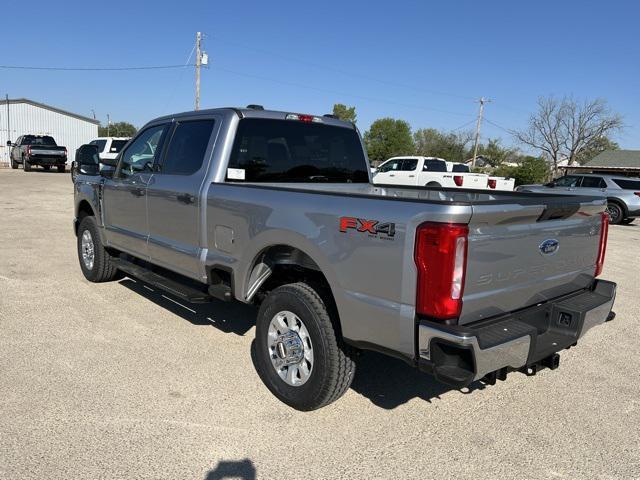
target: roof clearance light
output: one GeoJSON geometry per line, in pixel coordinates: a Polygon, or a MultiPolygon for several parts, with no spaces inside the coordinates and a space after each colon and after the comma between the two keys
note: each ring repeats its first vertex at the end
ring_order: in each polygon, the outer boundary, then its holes
{"type": "Polygon", "coordinates": [[[307,123],[323,123],[323,121],[320,117],[316,117],[311,115],[303,114],[298,114],[290,113],[286,115],[285,119],[288,120],[294,120],[301,121],[307,123]]]}

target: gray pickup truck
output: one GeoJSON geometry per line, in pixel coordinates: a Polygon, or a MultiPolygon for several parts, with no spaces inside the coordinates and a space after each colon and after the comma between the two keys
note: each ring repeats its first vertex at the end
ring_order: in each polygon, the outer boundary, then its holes
{"type": "Polygon", "coordinates": [[[22,164],[24,171],[31,171],[33,166],[40,166],[47,170],[55,166],[59,172],[64,173],[66,169],[67,155],[67,151],[66,147],[57,145],[53,137],[45,135],[24,135],[19,137],[15,143],[7,142],[7,146],[11,147],[10,158],[11,168],[17,169],[19,164],[22,164]]]}
{"type": "Polygon", "coordinates": [[[355,373],[355,357],[360,350],[373,350],[397,357],[458,389],[479,380],[492,383],[516,370],[533,376],[539,368],[559,366],[559,351],[573,346],[589,329],[612,318],[616,284],[601,279],[608,229],[604,198],[596,197],[372,185],[368,160],[355,125],[331,117],[269,111],[253,105],[244,109],[222,108],[166,116],[147,123],[119,155],[115,171],[98,170],[95,153],[79,157],[79,174],[75,183],[75,227],[80,268],[90,282],[104,282],[126,274],[190,302],[238,301],[257,305],[255,361],[260,378],[279,399],[298,410],[313,410],[338,399],[349,387],[355,373]]]}

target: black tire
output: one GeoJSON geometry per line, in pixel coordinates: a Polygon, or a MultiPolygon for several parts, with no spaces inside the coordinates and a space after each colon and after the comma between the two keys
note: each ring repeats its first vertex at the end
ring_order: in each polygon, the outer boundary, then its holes
{"type": "Polygon", "coordinates": [[[43,165],[42,167],[45,171],[49,171],[50,169],[50,165],[43,165]]]}
{"type": "Polygon", "coordinates": [[[77,243],[77,249],[80,266],[85,278],[90,281],[96,283],[111,281],[117,278],[118,272],[117,268],[111,262],[112,258],[102,244],[95,218],[92,216],[87,216],[82,219],[78,228],[77,243]],[[90,269],[83,259],[83,251],[82,240],[85,231],[89,231],[93,245],[94,259],[92,267],[90,269]]]}
{"type": "Polygon", "coordinates": [[[10,157],[10,164],[12,169],[18,169],[18,166],[17,162],[12,158],[14,157],[10,157]]]}
{"type": "Polygon", "coordinates": [[[70,168],[71,179],[73,183],[75,183],[77,175],[77,172],[75,167],[73,165],[71,169],[70,168]]]}
{"type": "Polygon", "coordinates": [[[25,172],[27,172],[31,171],[31,165],[29,161],[28,161],[26,157],[24,158],[23,159],[23,167],[25,172]]]}
{"type": "Polygon", "coordinates": [[[57,168],[58,173],[65,173],[66,171],[66,165],[58,165],[57,168]]]}
{"type": "Polygon", "coordinates": [[[627,225],[633,223],[634,219],[635,221],[635,216],[634,218],[624,218],[621,222],[621,224],[627,225]]]}
{"type": "Polygon", "coordinates": [[[609,220],[610,224],[620,224],[624,218],[624,212],[622,206],[617,203],[613,201],[609,201],[607,205],[607,212],[609,216],[609,220]]]}
{"type": "Polygon", "coordinates": [[[299,411],[311,411],[327,405],[338,399],[347,391],[354,377],[356,367],[351,349],[343,343],[332,321],[330,312],[320,296],[314,289],[305,283],[294,283],[281,286],[270,292],[261,305],[256,322],[255,361],[259,376],[272,393],[283,402],[299,411]],[[293,312],[303,323],[309,334],[313,350],[313,365],[307,381],[299,386],[288,385],[279,375],[271,362],[272,353],[267,343],[270,322],[281,311],[293,312]]]}
{"type": "Polygon", "coordinates": [[[439,188],[443,186],[440,183],[433,181],[428,183],[424,186],[429,187],[437,187],[439,188]]]}

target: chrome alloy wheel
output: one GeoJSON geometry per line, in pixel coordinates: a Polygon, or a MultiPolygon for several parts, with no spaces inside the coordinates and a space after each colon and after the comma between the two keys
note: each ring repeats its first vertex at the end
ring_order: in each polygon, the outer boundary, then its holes
{"type": "Polygon", "coordinates": [[[95,256],[93,239],[89,230],[84,230],[82,234],[81,241],[81,253],[83,262],[85,266],[88,270],[92,270],[94,265],[95,256]]]}
{"type": "Polygon", "coordinates": [[[267,342],[271,362],[278,375],[289,385],[297,387],[303,385],[309,379],[313,369],[314,358],[312,342],[306,327],[299,317],[289,311],[281,311],[274,316],[269,325],[267,342]]]}

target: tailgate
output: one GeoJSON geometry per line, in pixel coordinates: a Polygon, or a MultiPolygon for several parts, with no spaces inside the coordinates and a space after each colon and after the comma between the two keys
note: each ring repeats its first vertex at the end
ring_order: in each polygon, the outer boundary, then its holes
{"type": "Polygon", "coordinates": [[[604,211],[604,200],[591,197],[566,196],[560,199],[556,196],[539,195],[540,202],[534,197],[530,203],[486,204],[474,205],[469,227],[467,266],[460,325],[524,308],[589,286],[593,280],[600,239],[601,219],[600,212],[604,211]]]}
{"type": "Polygon", "coordinates": [[[463,184],[463,188],[476,189],[486,189],[488,182],[488,176],[485,174],[480,174],[466,173],[463,175],[464,179],[463,184]]]}

